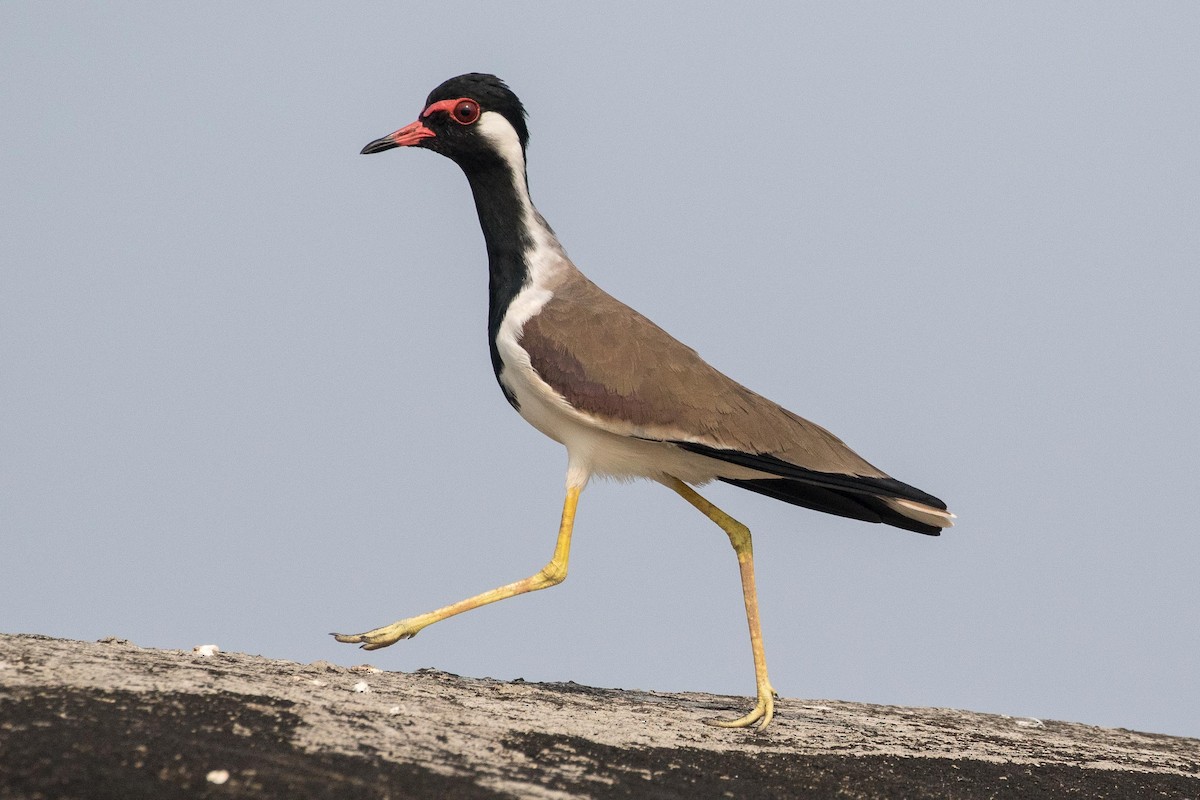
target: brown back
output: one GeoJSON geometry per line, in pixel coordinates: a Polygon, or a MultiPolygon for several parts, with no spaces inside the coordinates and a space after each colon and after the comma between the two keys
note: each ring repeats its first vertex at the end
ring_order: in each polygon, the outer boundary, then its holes
{"type": "Polygon", "coordinates": [[[615,432],[655,439],[693,441],[714,447],[756,454],[766,453],[809,470],[877,477],[887,477],[825,429],[798,416],[725,376],[644,316],[610,296],[572,267],[541,311],[526,323],[520,342],[537,374],[577,409],[591,415],[615,432]]]}

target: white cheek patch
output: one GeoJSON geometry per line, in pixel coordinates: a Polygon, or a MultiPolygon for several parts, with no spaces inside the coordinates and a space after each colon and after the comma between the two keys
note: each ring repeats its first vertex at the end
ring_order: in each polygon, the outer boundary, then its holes
{"type": "Polygon", "coordinates": [[[484,111],[475,124],[480,133],[492,144],[494,148],[510,166],[516,175],[523,176],[526,168],[524,155],[517,132],[504,116],[494,111],[484,111]]]}

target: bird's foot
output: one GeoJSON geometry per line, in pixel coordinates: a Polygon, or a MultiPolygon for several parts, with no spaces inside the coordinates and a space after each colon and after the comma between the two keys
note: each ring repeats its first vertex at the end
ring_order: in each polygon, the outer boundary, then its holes
{"type": "Polygon", "coordinates": [[[775,692],[769,685],[759,691],[757,703],[753,710],[743,717],[731,720],[717,718],[703,720],[706,724],[718,727],[729,728],[744,728],[754,726],[760,731],[764,730],[772,721],[774,714],[774,704],[775,692]]]}
{"type": "Polygon", "coordinates": [[[358,634],[332,634],[338,642],[354,644],[359,644],[364,650],[377,650],[388,646],[400,640],[412,638],[430,622],[419,617],[415,617],[398,621],[389,625],[358,634]]]}

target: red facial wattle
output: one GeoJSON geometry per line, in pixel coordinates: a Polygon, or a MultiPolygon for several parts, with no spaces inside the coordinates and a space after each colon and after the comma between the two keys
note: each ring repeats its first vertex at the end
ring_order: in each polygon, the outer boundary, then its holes
{"type": "Polygon", "coordinates": [[[458,98],[439,101],[429,105],[421,114],[421,119],[425,119],[436,112],[445,112],[453,120],[461,125],[470,125],[477,121],[482,113],[478,102],[470,98],[458,98]]]}

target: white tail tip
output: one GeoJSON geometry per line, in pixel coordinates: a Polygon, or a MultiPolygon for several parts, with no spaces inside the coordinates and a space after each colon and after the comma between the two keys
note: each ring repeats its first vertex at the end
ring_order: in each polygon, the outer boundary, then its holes
{"type": "Polygon", "coordinates": [[[952,527],[956,516],[948,511],[939,509],[913,501],[897,498],[882,498],[889,507],[906,517],[922,523],[942,528],[952,527]]]}

